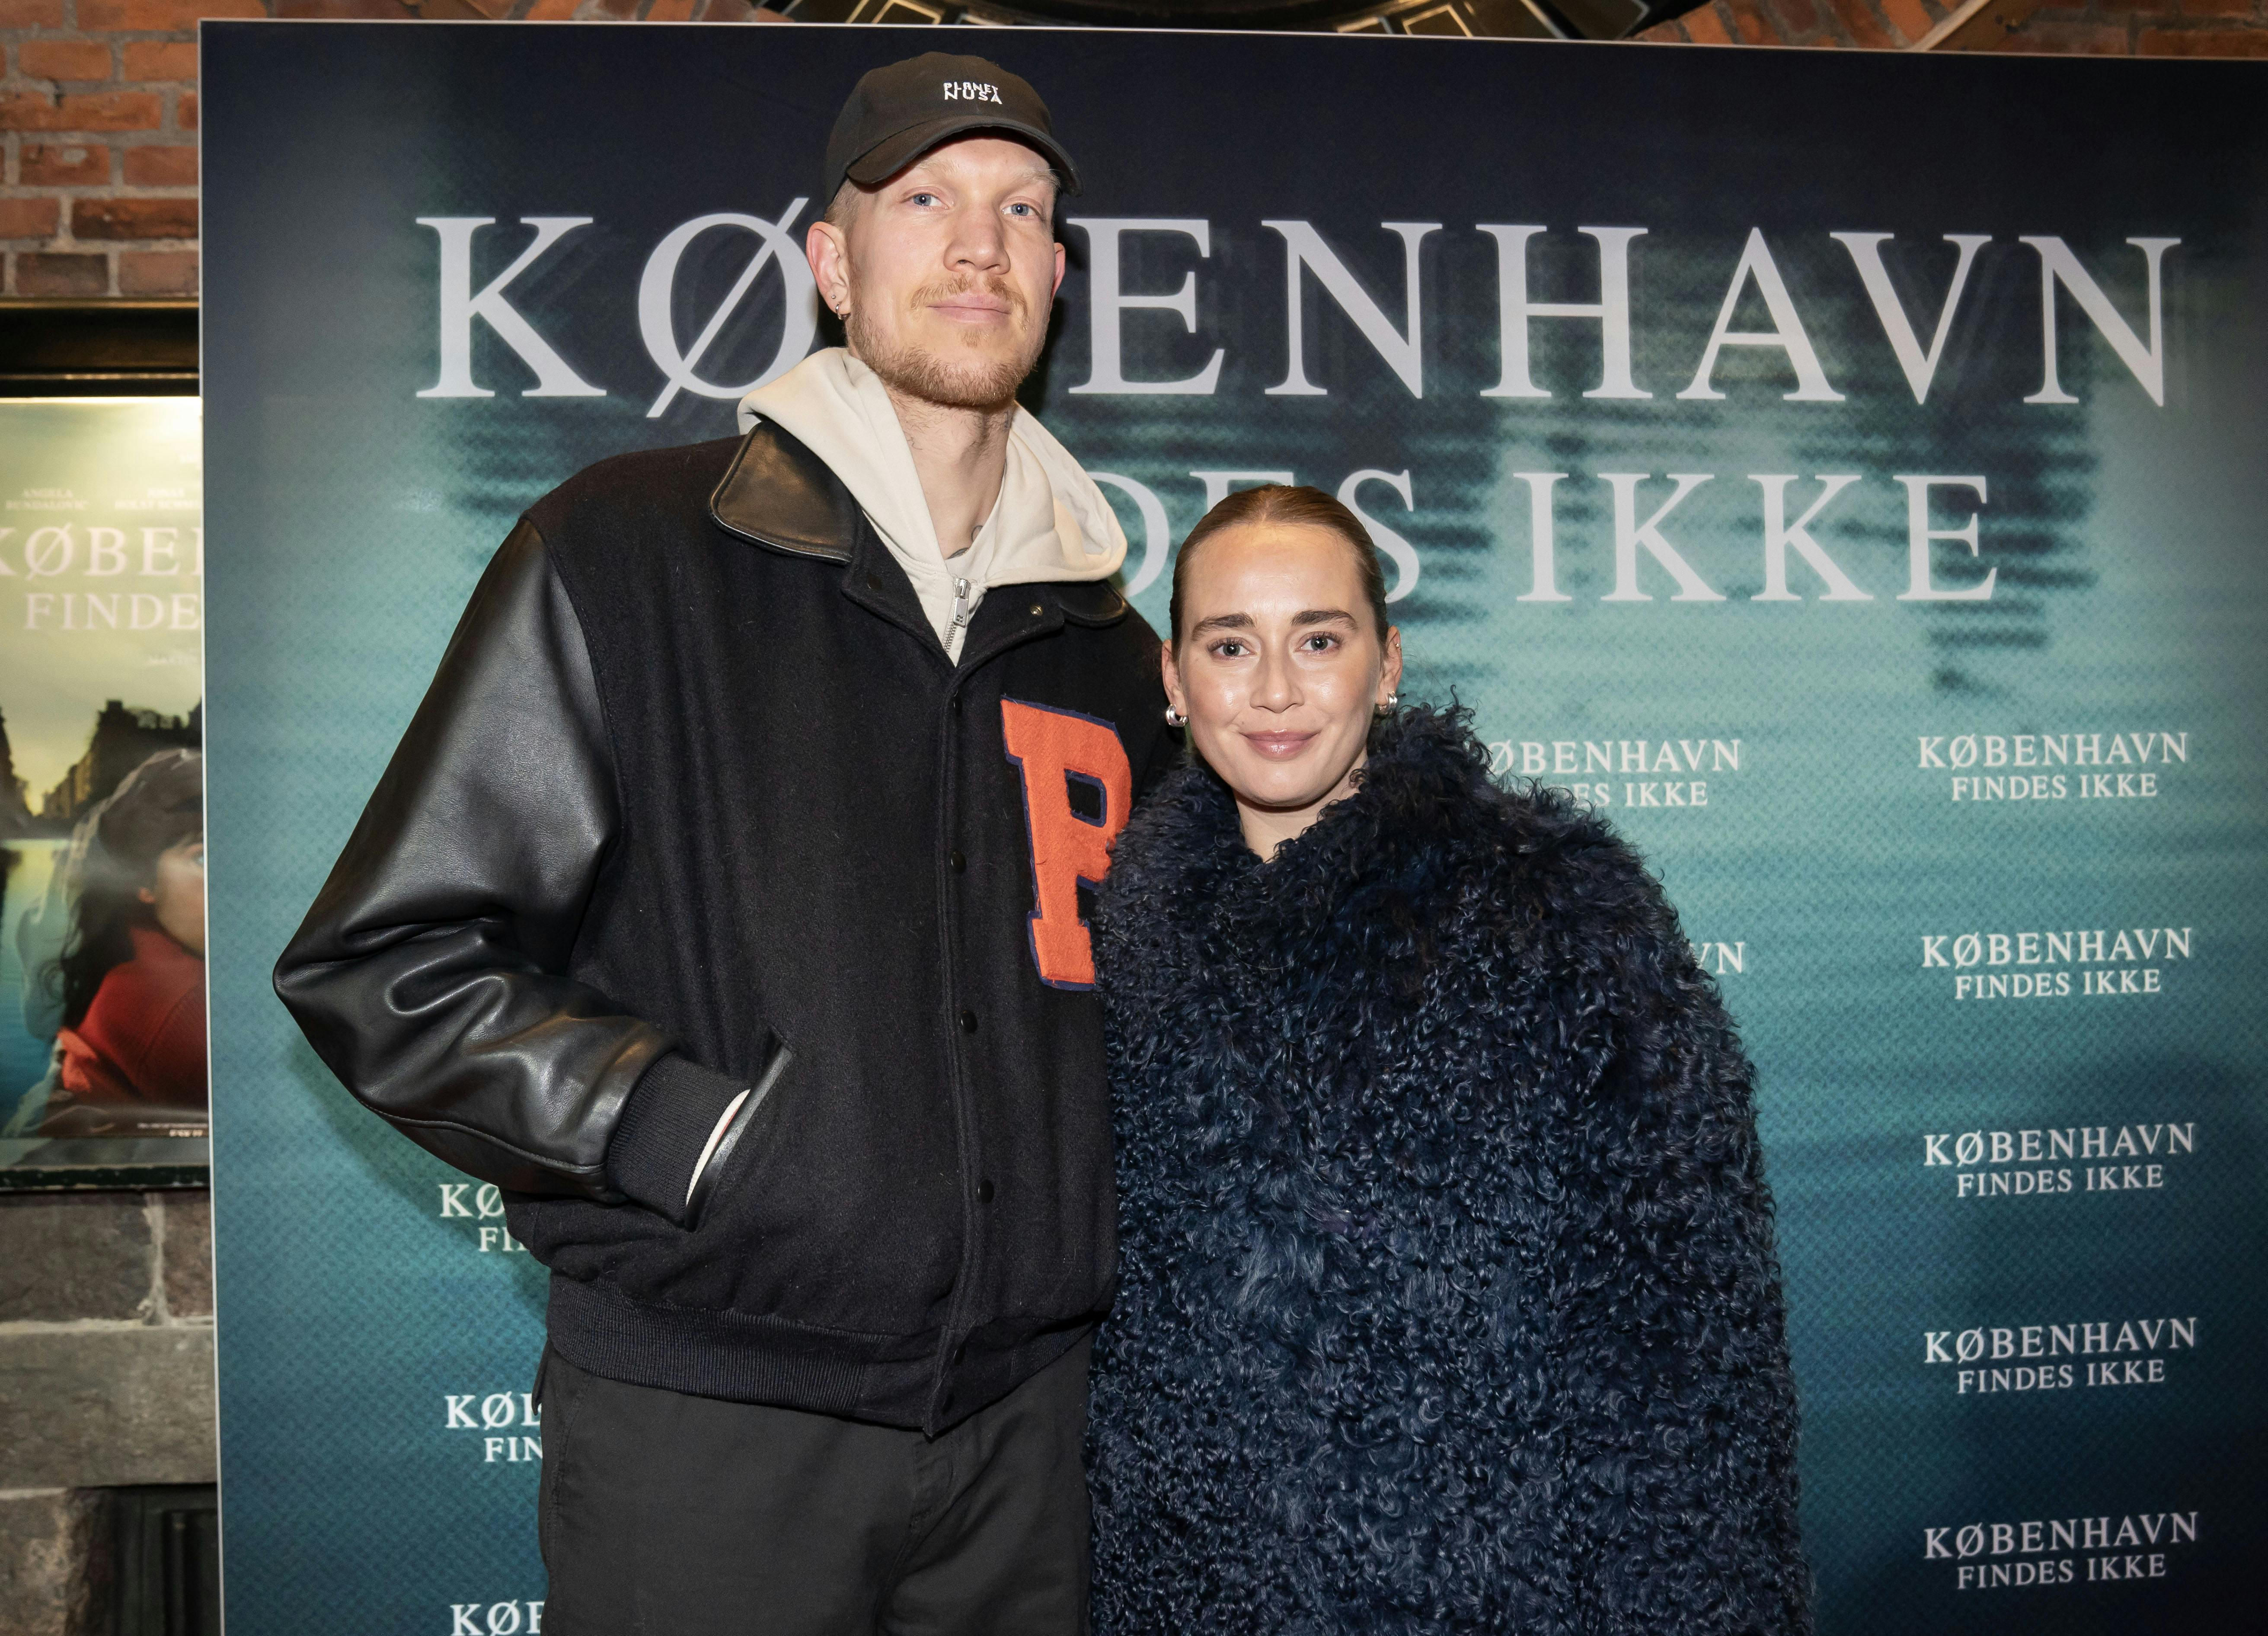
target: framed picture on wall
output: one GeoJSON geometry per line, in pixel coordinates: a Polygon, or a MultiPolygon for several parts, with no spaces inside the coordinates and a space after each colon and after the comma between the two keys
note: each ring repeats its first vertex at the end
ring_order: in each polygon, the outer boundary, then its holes
{"type": "Polygon", "coordinates": [[[194,394],[194,307],[146,306],[125,313],[12,302],[0,314],[0,1188],[202,1185],[209,1155],[210,1114],[204,969],[202,497],[199,401],[194,394]],[[192,348],[181,369],[184,321],[192,348]]]}

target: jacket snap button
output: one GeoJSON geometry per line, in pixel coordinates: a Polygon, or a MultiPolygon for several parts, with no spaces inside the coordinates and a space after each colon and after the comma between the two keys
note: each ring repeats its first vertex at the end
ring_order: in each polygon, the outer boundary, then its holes
{"type": "Polygon", "coordinates": [[[958,849],[949,852],[949,866],[955,873],[964,873],[966,868],[966,860],[964,856],[958,849]]]}
{"type": "Polygon", "coordinates": [[[1031,615],[1035,617],[1043,615],[1043,607],[1040,604],[1033,604],[1030,609],[1031,615]]]}
{"type": "Polygon", "coordinates": [[[879,591],[883,588],[883,582],[879,574],[869,573],[866,577],[865,583],[868,589],[879,591]]]}
{"type": "Polygon", "coordinates": [[[977,1202],[983,1205],[990,1205],[995,1195],[994,1184],[987,1178],[978,1180],[975,1191],[977,1202]]]}
{"type": "Polygon", "coordinates": [[[977,1029],[977,1017],[973,1010],[965,1008],[960,1013],[959,1022],[963,1032],[973,1035],[977,1029]]]}

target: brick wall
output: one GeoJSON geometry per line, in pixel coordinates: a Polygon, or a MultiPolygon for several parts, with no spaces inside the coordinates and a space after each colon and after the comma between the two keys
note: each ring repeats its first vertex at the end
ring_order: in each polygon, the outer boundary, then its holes
{"type": "Polygon", "coordinates": [[[0,1195],[0,1631],[10,1636],[75,1636],[106,1629],[108,1519],[99,1490],[147,1484],[211,1484],[217,1470],[210,1202],[203,1192],[0,1195]]]}
{"type": "Polygon", "coordinates": [[[0,38],[8,56],[0,85],[0,241],[8,252],[2,294],[28,296],[176,295],[195,293],[196,283],[195,24],[198,15],[261,14],[255,0],[225,0],[205,14],[195,0],[0,0],[0,38]]]}
{"type": "MultiPolygon", "coordinates": [[[[0,0],[0,296],[169,296],[195,294],[197,279],[195,24],[200,18],[503,18],[741,22],[780,20],[743,0],[0,0]]],[[[2050,4],[2011,36],[2001,49],[2123,55],[2268,55],[2268,0],[2087,0],[2083,4],[2050,4]]],[[[1935,0],[1716,0],[1650,33],[1649,39],[1703,43],[1897,48],[1916,42],[1950,9],[1935,0]]]]}
{"type": "Polygon", "coordinates": [[[197,291],[196,24],[201,18],[501,18],[746,22],[775,18],[742,0],[423,0],[416,6],[396,0],[0,0],[0,296],[191,296],[197,291]]]}

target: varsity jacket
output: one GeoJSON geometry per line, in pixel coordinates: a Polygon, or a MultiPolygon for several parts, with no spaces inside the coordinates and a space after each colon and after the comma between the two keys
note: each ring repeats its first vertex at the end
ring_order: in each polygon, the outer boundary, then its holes
{"type": "Polygon", "coordinates": [[[938,1432],[1001,1396],[1077,1343],[1110,1303],[1116,1260],[1108,1100],[1086,916],[1112,838],[1166,758],[1156,637],[1106,581],[993,586],[949,660],[905,575],[834,472],[770,420],[744,437],[603,461],[532,506],[493,559],[371,804],[276,973],[276,991],[350,1093],[450,1165],[504,1189],[508,1227],[550,1271],[550,1344],[574,1365],[614,1380],[938,1432]]]}

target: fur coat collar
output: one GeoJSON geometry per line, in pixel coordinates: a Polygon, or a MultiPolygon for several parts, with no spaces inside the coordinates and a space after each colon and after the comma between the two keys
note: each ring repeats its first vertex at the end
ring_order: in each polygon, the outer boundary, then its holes
{"type": "Polygon", "coordinates": [[[1550,832],[1564,829],[1572,814],[1543,801],[1525,809],[1489,781],[1486,751],[1471,733],[1467,712],[1413,707],[1378,723],[1355,793],[1325,809],[1316,822],[1264,862],[1245,844],[1233,794],[1217,775],[1193,756],[1184,759],[1138,812],[1113,869],[1121,889],[1167,896],[1185,919],[1233,896],[1241,909],[1310,930],[1329,925],[1342,907],[1377,891],[1391,896],[1444,854],[1491,851],[1502,843],[1536,844],[1550,832]]]}

